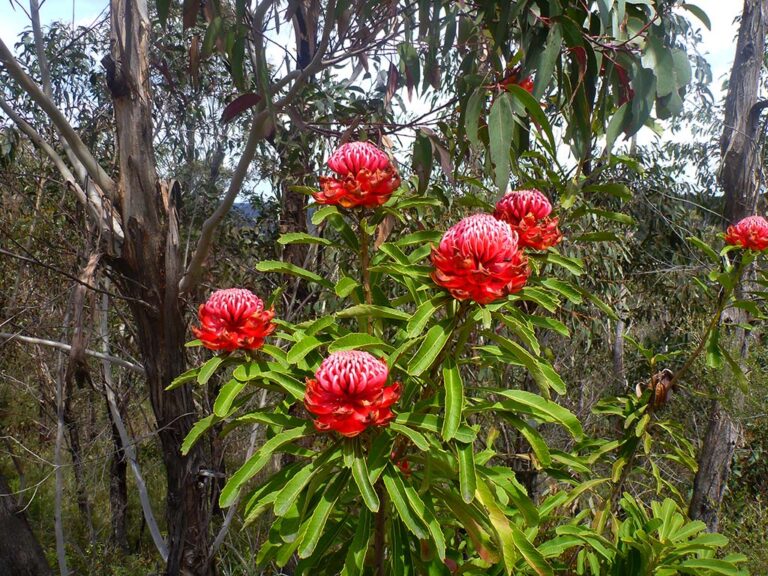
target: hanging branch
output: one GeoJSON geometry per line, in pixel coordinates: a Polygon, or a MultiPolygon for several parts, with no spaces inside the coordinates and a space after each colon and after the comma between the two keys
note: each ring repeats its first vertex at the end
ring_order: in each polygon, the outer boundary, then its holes
{"type": "Polygon", "coordinates": [[[112,420],[118,431],[123,450],[134,475],[144,518],[148,526],[154,544],[164,562],[168,561],[168,549],[167,544],[163,538],[153,512],[147,489],[140,469],[134,444],[129,436],[119,411],[114,391],[114,384],[112,378],[112,368],[113,358],[109,354],[108,310],[109,304],[109,296],[103,294],[99,326],[103,352],[102,357],[102,362],[104,378],[104,389],[112,420]]]}

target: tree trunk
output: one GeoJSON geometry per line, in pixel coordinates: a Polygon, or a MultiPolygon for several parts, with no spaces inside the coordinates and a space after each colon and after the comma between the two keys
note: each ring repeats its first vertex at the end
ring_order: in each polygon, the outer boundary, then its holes
{"type": "Polygon", "coordinates": [[[105,400],[107,411],[111,425],[111,432],[114,451],[110,464],[110,503],[112,534],[112,541],[114,546],[125,553],[129,552],[129,547],[126,528],[128,504],[127,481],[127,463],[119,431],[111,412],[108,400],[105,393],[105,400]]]}
{"type": "MultiPolygon", "coordinates": [[[[723,134],[720,141],[722,162],[719,177],[725,196],[724,215],[726,226],[755,212],[759,189],[760,152],[757,138],[761,106],[757,104],[760,75],[765,50],[766,20],[768,13],[768,0],[745,0],[726,102],[723,134]]],[[[732,460],[740,432],[739,427],[721,402],[717,399],[712,402],[706,436],[699,455],[698,466],[689,513],[692,518],[704,521],[709,531],[717,531],[719,523],[719,510],[730,473],[732,460]]],[[[747,351],[747,334],[741,329],[736,335],[736,342],[743,356],[747,351]]],[[[737,407],[743,404],[743,395],[738,388],[731,386],[732,404],[737,407]]]]}
{"type": "Polygon", "coordinates": [[[768,2],[764,0],[745,0],[736,49],[725,105],[723,132],[720,142],[721,152],[721,163],[719,179],[725,195],[724,217],[727,225],[754,213],[759,190],[759,176],[760,160],[758,136],[759,118],[761,106],[757,106],[760,77],[765,50],[766,20],[768,16],[768,2]]]}
{"type": "Polygon", "coordinates": [[[731,463],[739,435],[739,428],[720,401],[714,400],[711,407],[706,435],[698,458],[698,470],[695,478],[693,494],[688,512],[692,519],[701,520],[706,524],[709,531],[714,532],[718,530],[720,506],[730,473],[731,463]]]}
{"type": "Polygon", "coordinates": [[[208,528],[209,516],[205,485],[199,481],[198,470],[205,467],[201,448],[193,449],[188,456],[181,456],[180,445],[196,420],[196,412],[190,390],[185,386],[166,393],[165,389],[185,368],[185,325],[178,288],[182,273],[179,255],[178,223],[172,187],[158,180],[153,145],[152,103],[148,51],[150,24],[146,0],[111,0],[111,58],[105,59],[108,84],[113,97],[116,124],[119,171],[118,198],[125,234],[122,255],[110,263],[122,275],[118,280],[122,293],[130,298],[131,311],[136,323],[136,337],[145,369],[149,397],[156,421],[167,478],[168,575],[174,576],[179,574],[208,575],[216,573],[208,561],[208,528]]]}
{"type": "Polygon", "coordinates": [[[66,383],[63,415],[64,423],[67,432],[69,452],[72,459],[72,469],[75,480],[76,500],[81,519],[85,524],[91,544],[96,544],[96,536],[93,524],[86,480],[85,481],[80,436],[80,429],[71,409],[71,386],[66,383]]]}
{"type": "Polygon", "coordinates": [[[48,576],[52,574],[42,549],[29,526],[22,510],[19,509],[4,476],[0,473],[0,574],[18,576],[48,576]]]}

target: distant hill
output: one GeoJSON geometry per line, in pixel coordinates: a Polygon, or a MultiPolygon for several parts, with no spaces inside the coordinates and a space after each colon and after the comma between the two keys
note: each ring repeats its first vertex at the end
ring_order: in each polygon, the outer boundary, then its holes
{"type": "Polygon", "coordinates": [[[242,219],[248,221],[256,221],[262,214],[261,208],[252,206],[251,203],[243,202],[233,204],[232,213],[233,217],[242,219]]]}

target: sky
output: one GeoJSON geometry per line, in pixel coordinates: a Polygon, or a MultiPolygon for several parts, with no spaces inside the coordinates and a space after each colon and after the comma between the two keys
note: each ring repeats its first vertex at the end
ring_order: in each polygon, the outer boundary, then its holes
{"type": "MultiPolygon", "coordinates": [[[[41,20],[44,25],[53,21],[60,20],[78,25],[91,23],[109,4],[108,0],[39,0],[41,4],[40,8],[41,20]]],[[[29,20],[25,11],[28,10],[28,0],[0,0],[0,38],[9,46],[13,43],[20,32],[29,27],[29,20]]]]}

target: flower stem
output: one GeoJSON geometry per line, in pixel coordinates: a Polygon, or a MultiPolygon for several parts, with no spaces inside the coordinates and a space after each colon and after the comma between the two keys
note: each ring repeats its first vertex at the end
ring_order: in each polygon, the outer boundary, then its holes
{"type": "MultiPolygon", "coordinates": [[[[386,514],[387,504],[386,495],[381,478],[375,483],[375,490],[379,498],[380,506],[374,517],[374,576],[385,576],[386,522],[386,514]]],[[[366,215],[361,212],[358,216],[358,229],[360,252],[361,279],[365,303],[369,305],[373,303],[369,272],[370,260],[369,244],[370,238],[366,228],[366,215]]],[[[370,336],[373,332],[372,316],[366,315],[366,331],[370,336]]]]}
{"type": "MultiPolygon", "coordinates": [[[[369,246],[369,235],[365,229],[366,219],[364,215],[360,214],[358,222],[358,230],[360,241],[360,253],[361,277],[365,303],[371,306],[372,302],[372,294],[370,282],[370,276],[369,267],[370,263],[369,246]]],[[[368,334],[372,334],[372,320],[369,315],[366,319],[368,334]]]]}
{"type": "Polygon", "coordinates": [[[375,515],[374,536],[374,563],[376,576],[385,576],[385,540],[386,518],[386,493],[383,487],[381,480],[379,480],[376,485],[375,489],[380,501],[380,506],[375,515]]]}

